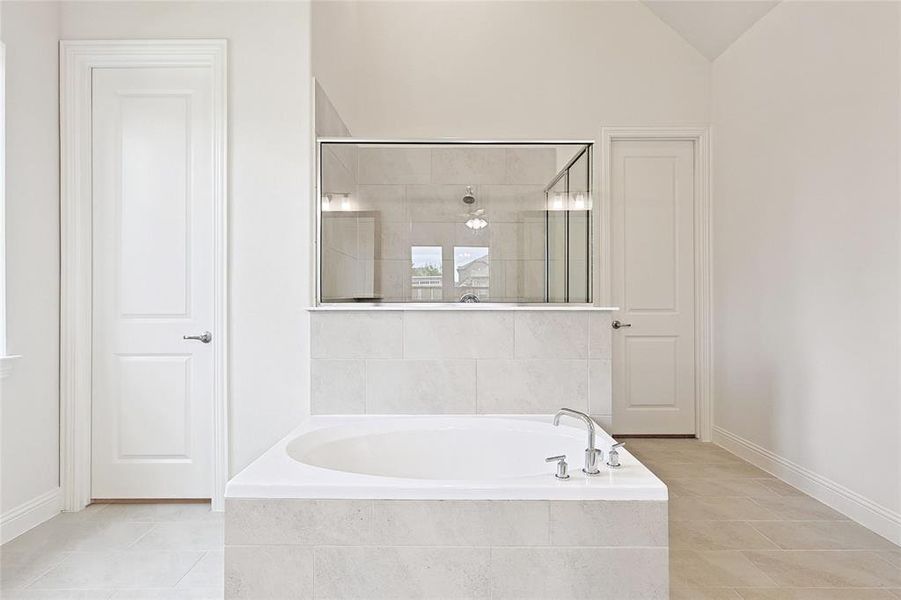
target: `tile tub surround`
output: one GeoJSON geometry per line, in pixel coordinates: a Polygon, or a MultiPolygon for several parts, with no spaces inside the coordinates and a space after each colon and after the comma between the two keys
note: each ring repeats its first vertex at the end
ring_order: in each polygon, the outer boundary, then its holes
{"type": "Polygon", "coordinates": [[[663,501],[582,501],[326,500],[238,498],[226,500],[225,596],[232,599],[297,597],[350,598],[668,598],[667,502],[663,501]]]}
{"type": "MultiPolygon", "coordinates": [[[[547,416],[534,417],[333,415],[312,417],[231,480],[226,489],[225,589],[227,598],[325,597],[330,598],[664,598],[668,596],[667,495],[665,486],[625,450],[620,469],[603,468],[595,478],[582,474],[576,464],[584,452],[585,430],[566,426],[554,427],[547,416]],[[555,451],[576,457],[568,482],[554,479],[554,467],[543,460],[555,451]]],[[[599,445],[613,441],[601,430],[599,445]]]]}
{"type": "Polygon", "coordinates": [[[611,313],[606,310],[551,309],[445,310],[373,310],[312,310],[311,315],[311,414],[551,414],[564,405],[589,413],[608,429],[611,424],[611,313]]]}

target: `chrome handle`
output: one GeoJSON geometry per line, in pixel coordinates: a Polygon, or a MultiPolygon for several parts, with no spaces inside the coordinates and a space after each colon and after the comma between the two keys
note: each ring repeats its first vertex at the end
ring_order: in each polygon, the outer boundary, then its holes
{"type": "Polygon", "coordinates": [[[616,329],[625,328],[631,327],[633,325],[630,323],[624,323],[618,320],[614,320],[611,324],[612,328],[616,329]]]}
{"type": "Polygon", "coordinates": [[[209,344],[212,339],[212,335],[210,331],[206,331],[199,335],[184,335],[182,340],[195,340],[200,341],[205,344],[209,344]]]}
{"type": "Polygon", "coordinates": [[[620,442],[612,445],[610,450],[608,454],[607,466],[611,468],[618,468],[622,465],[619,460],[619,456],[618,449],[623,447],[624,443],[620,442]]]}
{"type": "Polygon", "coordinates": [[[568,473],[568,465],[566,461],[566,455],[555,456],[546,458],[546,462],[557,462],[557,471],[555,475],[556,479],[567,479],[570,477],[568,473]]]}

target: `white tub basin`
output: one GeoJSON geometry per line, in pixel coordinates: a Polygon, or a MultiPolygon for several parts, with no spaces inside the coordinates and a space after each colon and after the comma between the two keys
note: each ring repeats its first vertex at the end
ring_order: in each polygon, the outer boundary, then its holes
{"type": "MultiPolygon", "coordinates": [[[[667,500],[667,491],[663,483],[626,451],[621,452],[622,467],[612,470],[602,463],[600,475],[586,476],[582,472],[587,433],[581,423],[567,419],[555,428],[551,416],[352,416],[312,416],[228,483],[226,498],[496,499],[574,499],[667,500]],[[546,457],[566,453],[572,478],[563,482],[554,477],[556,465],[544,462],[546,457]]],[[[597,446],[605,451],[614,440],[598,427],[597,446]]]]}
{"type": "MultiPolygon", "coordinates": [[[[350,424],[318,430],[299,437],[288,445],[287,452],[293,459],[311,466],[345,472],[387,477],[435,480],[487,480],[542,476],[555,468],[544,461],[546,457],[565,454],[570,465],[577,470],[582,466],[587,437],[586,431],[567,426],[555,427],[548,423],[511,419],[460,417],[433,417],[350,424]]],[[[599,430],[598,447],[607,449],[612,442],[606,434],[599,430]]]]}

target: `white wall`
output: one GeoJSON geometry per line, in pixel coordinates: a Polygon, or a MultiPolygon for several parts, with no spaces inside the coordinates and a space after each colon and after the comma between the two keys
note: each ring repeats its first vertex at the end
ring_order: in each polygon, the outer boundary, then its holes
{"type": "MultiPolygon", "coordinates": [[[[901,391],[899,387],[899,79],[899,5],[895,3],[828,3],[782,2],[714,62],[712,82],[715,161],[715,298],[716,426],[843,487],[895,515],[894,541],[901,541],[901,391]]],[[[890,519],[870,519],[865,509],[852,515],[891,536],[890,519]]]]}
{"type": "Polygon", "coordinates": [[[294,426],[309,410],[309,319],[304,307],[311,301],[311,130],[310,7],[308,3],[32,2],[3,2],[2,35],[7,47],[7,230],[9,352],[24,355],[2,387],[2,450],[0,510],[3,514],[58,487],[58,332],[59,326],[58,39],[225,38],[229,40],[229,69],[230,383],[231,472],[237,472],[294,426]]]}
{"type": "Polygon", "coordinates": [[[57,68],[58,12],[55,3],[3,2],[2,39],[6,45],[7,63],[6,108],[6,207],[8,352],[21,355],[9,377],[0,382],[0,514],[8,515],[11,510],[58,488],[58,376],[59,282],[58,73],[57,68]]]}
{"type": "Polygon", "coordinates": [[[708,120],[709,62],[643,5],[634,2],[320,2],[314,6],[314,72],[355,136],[390,137],[535,138],[596,138],[602,125],[623,124],[704,123],[708,120]]]}
{"type": "Polygon", "coordinates": [[[310,4],[299,2],[196,2],[65,2],[61,4],[61,39],[148,38],[225,38],[229,40],[228,56],[230,279],[229,331],[231,472],[237,472],[291,429],[309,409],[308,387],[309,321],[305,308],[312,298],[311,281],[312,210],[311,205],[312,99],[310,57],[310,4]]]}

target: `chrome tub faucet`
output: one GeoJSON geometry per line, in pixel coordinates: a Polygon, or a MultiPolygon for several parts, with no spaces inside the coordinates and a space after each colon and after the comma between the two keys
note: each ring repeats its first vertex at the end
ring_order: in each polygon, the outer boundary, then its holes
{"type": "Polygon", "coordinates": [[[565,408],[561,408],[556,414],[553,421],[553,425],[558,426],[561,416],[568,416],[579,419],[586,425],[588,432],[588,442],[585,451],[585,459],[582,471],[589,475],[594,475],[599,473],[598,463],[601,457],[601,450],[596,448],[596,426],[594,422],[587,414],[573,409],[565,408]]]}

